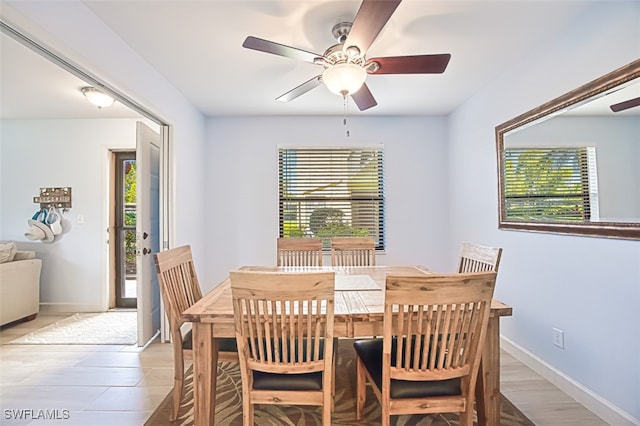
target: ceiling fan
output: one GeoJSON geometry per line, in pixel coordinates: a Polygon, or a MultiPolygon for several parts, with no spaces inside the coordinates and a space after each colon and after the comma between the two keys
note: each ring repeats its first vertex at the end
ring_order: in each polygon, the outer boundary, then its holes
{"type": "Polygon", "coordinates": [[[619,112],[635,107],[640,106],[640,97],[636,97],[622,102],[611,105],[610,108],[613,112],[619,112]]]}
{"type": "Polygon", "coordinates": [[[332,33],[339,43],[328,48],[322,55],[251,36],[246,38],[242,46],[246,48],[313,63],[325,67],[323,72],[280,96],[276,100],[286,102],[290,101],[322,84],[326,85],[329,90],[344,97],[350,95],[360,110],[364,111],[377,105],[376,101],[365,82],[367,75],[396,74],[430,74],[443,73],[448,65],[451,55],[445,54],[366,58],[367,51],[402,0],[363,0],[353,22],[340,22],[333,27],[332,33]]]}

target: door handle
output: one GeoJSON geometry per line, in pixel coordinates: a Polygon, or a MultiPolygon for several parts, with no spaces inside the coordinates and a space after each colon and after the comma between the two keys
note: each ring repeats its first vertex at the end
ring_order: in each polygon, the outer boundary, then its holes
{"type": "Polygon", "coordinates": [[[151,254],[151,250],[145,247],[144,249],[143,247],[142,254],[144,255],[151,254]]]}

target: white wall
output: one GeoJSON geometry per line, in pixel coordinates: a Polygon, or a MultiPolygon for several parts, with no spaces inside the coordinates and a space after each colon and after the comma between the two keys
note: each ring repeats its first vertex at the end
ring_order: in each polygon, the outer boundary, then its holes
{"type": "Polygon", "coordinates": [[[216,275],[221,279],[226,276],[229,269],[251,264],[274,264],[276,239],[278,235],[278,146],[362,146],[383,144],[385,156],[386,234],[386,253],[378,257],[379,264],[416,263],[441,271],[455,269],[455,261],[446,258],[447,217],[446,144],[445,119],[432,117],[365,117],[349,117],[351,136],[347,139],[341,117],[270,117],[212,118],[208,120],[207,173],[207,210],[202,213],[201,224],[216,224],[216,226],[204,226],[212,251],[210,261],[215,263],[216,275]]]}
{"type": "Polygon", "coordinates": [[[640,242],[497,230],[497,183],[494,129],[497,125],[640,57],[640,2],[608,2],[594,4],[593,9],[550,44],[532,52],[529,60],[515,65],[450,116],[450,146],[448,174],[451,184],[451,244],[467,238],[504,248],[496,292],[496,297],[513,306],[513,317],[502,319],[502,332],[520,356],[601,415],[611,424],[640,424],[640,328],[637,313],[640,302],[640,242]],[[565,350],[552,345],[552,327],[565,330],[565,350]]]}
{"type": "Polygon", "coordinates": [[[43,263],[40,292],[40,301],[43,307],[66,312],[83,311],[99,311],[107,308],[106,292],[107,278],[103,272],[108,260],[108,248],[105,241],[108,222],[108,198],[105,191],[109,184],[108,170],[109,150],[136,150],[136,121],[131,119],[90,120],[5,120],[1,122],[0,157],[0,203],[2,214],[0,221],[0,239],[17,241],[20,249],[35,250],[43,263]],[[48,244],[27,240],[23,233],[28,229],[27,221],[40,206],[32,202],[34,197],[39,195],[39,187],[68,187],[72,188],[72,207],[63,217],[71,223],[71,230],[58,241],[48,244]],[[84,223],[78,223],[78,215],[84,216],[84,223]]]}

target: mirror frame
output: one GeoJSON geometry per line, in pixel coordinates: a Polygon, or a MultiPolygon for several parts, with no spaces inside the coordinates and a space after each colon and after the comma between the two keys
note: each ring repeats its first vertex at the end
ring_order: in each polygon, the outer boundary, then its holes
{"type": "Polygon", "coordinates": [[[562,110],[583,102],[606,91],[640,77],[640,59],[630,63],[544,104],[499,125],[495,129],[497,157],[499,217],[498,229],[500,229],[598,237],[621,239],[640,240],[640,223],[622,222],[599,222],[577,223],[564,222],[511,220],[506,218],[505,203],[504,162],[504,138],[506,133],[527,125],[562,110]]]}

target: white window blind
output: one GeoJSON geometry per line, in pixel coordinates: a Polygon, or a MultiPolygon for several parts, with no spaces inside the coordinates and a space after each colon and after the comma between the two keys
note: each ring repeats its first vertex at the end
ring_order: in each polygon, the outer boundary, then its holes
{"type": "Polygon", "coordinates": [[[599,201],[598,180],[597,170],[596,153],[595,147],[587,147],[587,158],[589,189],[590,221],[599,221],[600,219],[599,201]]]}
{"type": "Polygon", "coordinates": [[[595,149],[583,147],[576,148],[516,148],[506,149],[504,155],[505,214],[508,220],[547,221],[587,221],[591,219],[591,198],[597,199],[597,176],[595,172],[595,149]]]}
{"type": "Polygon", "coordinates": [[[384,173],[383,148],[380,146],[359,148],[279,148],[279,232],[281,237],[302,237],[306,236],[323,238],[325,248],[330,247],[330,238],[337,236],[369,236],[375,238],[377,250],[384,250],[384,192],[383,177],[384,173]]]}

